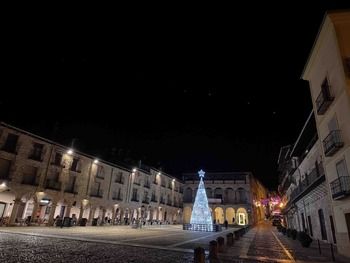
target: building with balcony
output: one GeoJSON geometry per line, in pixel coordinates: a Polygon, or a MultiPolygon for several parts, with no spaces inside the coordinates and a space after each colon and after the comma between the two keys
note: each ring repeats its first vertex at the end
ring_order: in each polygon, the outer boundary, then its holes
{"type": "Polygon", "coordinates": [[[299,136],[294,144],[285,146],[281,148],[278,161],[279,181],[279,185],[278,190],[285,205],[282,211],[284,216],[286,227],[300,231],[305,230],[315,239],[321,240],[327,243],[332,243],[336,244],[336,240],[334,226],[334,219],[329,199],[330,195],[327,187],[323,164],[323,160],[321,146],[321,141],[318,137],[315,120],[314,112],[312,110],[299,136]]]}
{"type": "MultiPolygon", "coordinates": [[[[229,172],[213,173],[207,172],[203,179],[212,219],[222,224],[226,219],[229,224],[242,225],[253,224],[265,218],[265,208],[260,202],[261,199],[266,199],[268,195],[268,191],[258,179],[248,172],[229,172]]],[[[184,223],[190,223],[191,216],[200,180],[197,173],[184,173],[183,176],[184,187],[183,206],[183,219],[184,223]]]]}
{"type": "Polygon", "coordinates": [[[88,224],[119,223],[129,223],[134,219],[140,219],[146,222],[171,222],[182,223],[183,182],[161,171],[141,164],[136,167],[113,164],[83,153],[9,125],[1,122],[0,127],[0,212],[1,224],[12,225],[20,225],[28,222],[32,224],[43,225],[53,225],[56,217],[62,218],[66,217],[77,218],[77,224],[85,220],[88,224]]]}
{"type": "Polygon", "coordinates": [[[324,169],[326,187],[330,195],[330,203],[334,217],[334,225],[335,237],[333,241],[337,241],[338,249],[339,253],[343,254],[350,257],[350,69],[349,65],[350,57],[350,10],[341,11],[327,12],[324,17],[317,36],[301,77],[304,80],[308,81],[312,99],[318,135],[320,142],[320,152],[324,169]]]}

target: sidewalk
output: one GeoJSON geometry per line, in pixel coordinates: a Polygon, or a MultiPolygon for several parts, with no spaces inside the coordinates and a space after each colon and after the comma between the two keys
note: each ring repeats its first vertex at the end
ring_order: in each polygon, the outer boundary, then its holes
{"type": "Polygon", "coordinates": [[[320,243],[316,240],[314,240],[309,248],[302,247],[298,240],[294,240],[278,231],[277,228],[272,226],[270,221],[259,222],[259,224],[252,228],[235,242],[233,246],[227,248],[226,253],[219,253],[219,261],[228,262],[233,259],[244,259],[244,263],[248,260],[252,260],[252,262],[296,262],[294,261],[303,262],[330,262],[349,263],[350,259],[339,254],[335,245],[332,246],[333,250],[333,257],[332,254],[331,245],[321,241],[320,243]],[[269,257],[259,257],[250,255],[249,251],[258,231],[262,231],[262,227],[266,231],[270,231],[272,236],[268,238],[274,239],[276,244],[276,250],[282,248],[286,253],[286,259],[276,259],[269,257]],[[320,251],[318,245],[320,244],[320,251]]]}
{"type": "Polygon", "coordinates": [[[302,247],[298,240],[294,240],[286,235],[284,235],[275,228],[272,230],[281,242],[292,254],[296,259],[303,260],[309,262],[332,262],[349,263],[350,259],[344,256],[339,254],[336,245],[332,245],[328,243],[322,242],[324,241],[313,240],[309,248],[302,247]],[[333,255],[331,254],[333,249],[333,255]]]}

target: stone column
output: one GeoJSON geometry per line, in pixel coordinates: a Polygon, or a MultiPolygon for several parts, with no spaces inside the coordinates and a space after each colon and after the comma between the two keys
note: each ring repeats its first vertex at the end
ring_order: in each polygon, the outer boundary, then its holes
{"type": "Polygon", "coordinates": [[[19,207],[19,205],[21,201],[20,199],[15,199],[13,205],[12,211],[9,219],[9,224],[10,226],[14,224],[15,222],[15,221],[19,207]]]}
{"type": "Polygon", "coordinates": [[[49,216],[49,220],[48,225],[51,226],[54,224],[54,218],[57,205],[57,202],[52,202],[51,208],[49,216]]]}
{"type": "Polygon", "coordinates": [[[107,222],[105,222],[106,213],[106,209],[105,208],[103,209],[102,218],[101,225],[103,225],[107,222]]]}
{"type": "Polygon", "coordinates": [[[40,200],[36,201],[38,202],[34,202],[34,205],[32,213],[30,222],[33,223],[37,222],[36,221],[36,215],[39,209],[40,200]]]}
{"type": "Polygon", "coordinates": [[[91,206],[90,210],[89,219],[89,225],[91,226],[93,221],[96,208],[94,207],[93,209],[91,206]]]}
{"type": "Polygon", "coordinates": [[[70,217],[70,214],[72,206],[73,205],[69,204],[66,209],[65,212],[64,217],[63,215],[63,219],[65,217],[70,217]]]}
{"type": "Polygon", "coordinates": [[[83,216],[84,211],[84,207],[82,203],[81,202],[80,209],[78,219],[77,225],[80,224],[81,221],[83,216]]]}

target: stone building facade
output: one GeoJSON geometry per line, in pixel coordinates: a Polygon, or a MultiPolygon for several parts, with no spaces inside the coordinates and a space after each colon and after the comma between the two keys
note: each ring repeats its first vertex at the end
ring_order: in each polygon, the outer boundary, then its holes
{"type": "MultiPolygon", "coordinates": [[[[265,213],[264,208],[260,203],[260,199],[268,197],[268,191],[250,172],[223,172],[219,173],[206,173],[203,180],[209,205],[213,220],[222,224],[226,219],[230,225],[239,225],[243,226],[249,224],[254,224],[263,219],[265,213]]],[[[197,173],[184,173],[183,176],[184,187],[183,206],[183,219],[184,223],[189,223],[190,221],[196,195],[200,179],[197,173]]]]}
{"type": "Polygon", "coordinates": [[[122,166],[107,162],[79,152],[54,142],[1,122],[0,131],[0,225],[22,225],[26,224],[53,225],[56,218],[72,217],[73,224],[80,224],[85,221],[89,225],[96,224],[120,224],[131,223],[134,218],[145,222],[182,223],[183,182],[159,170],[144,166],[134,167],[122,166]]]}

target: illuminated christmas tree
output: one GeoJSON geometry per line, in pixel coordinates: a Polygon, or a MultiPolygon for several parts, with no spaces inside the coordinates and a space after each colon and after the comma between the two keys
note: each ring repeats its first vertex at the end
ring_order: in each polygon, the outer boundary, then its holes
{"type": "Polygon", "coordinates": [[[200,224],[211,225],[213,224],[207,197],[204,185],[203,179],[205,172],[201,170],[198,172],[200,179],[199,185],[194,204],[191,216],[190,223],[193,224],[200,224]]]}

